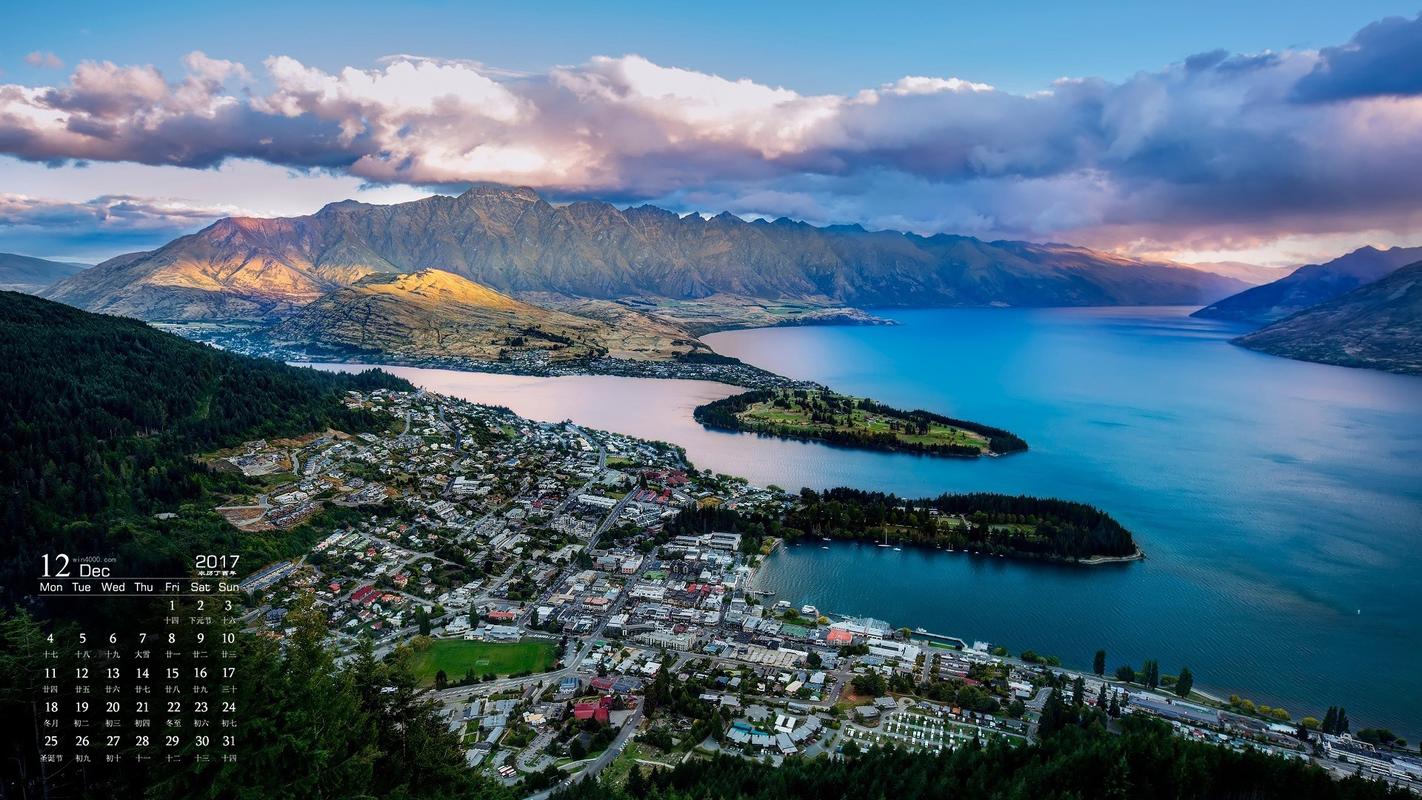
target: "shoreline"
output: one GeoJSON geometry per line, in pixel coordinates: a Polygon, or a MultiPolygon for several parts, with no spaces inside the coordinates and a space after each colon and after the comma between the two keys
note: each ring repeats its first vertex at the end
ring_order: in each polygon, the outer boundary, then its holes
{"type": "Polygon", "coordinates": [[[1145,561],[1146,555],[1142,549],[1138,545],[1135,553],[1127,556],[1107,556],[1101,555],[1078,560],[1074,563],[1084,566],[1093,566],[1135,562],[1136,561],[1145,561]]]}
{"type": "MultiPolygon", "coordinates": [[[[895,540],[891,538],[894,549],[912,548],[920,551],[937,553],[945,555],[964,555],[986,559],[999,558],[1009,561],[1034,562],[1067,567],[1091,567],[1133,563],[1146,560],[1146,554],[1138,544],[1134,553],[1126,556],[1097,555],[1081,559],[1073,559],[1010,551],[998,554],[967,550],[948,550],[938,547],[931,547],[922,543],[895,540]]],[[[831,542],[870,544],[879,547],[877,538],[864,536],[854,537],[829,537],[831,542]]],[[[806,534],[801,538],[807,541],[812,539],[811,534],[806,534]]],[[[801,544],[800,540],[786,540],[792,543],[801,544]]]]}

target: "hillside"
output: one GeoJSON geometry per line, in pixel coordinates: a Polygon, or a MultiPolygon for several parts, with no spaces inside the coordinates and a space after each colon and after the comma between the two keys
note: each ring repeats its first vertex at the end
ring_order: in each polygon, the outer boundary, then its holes
{"type": "Polygon", "coordinates": [[[0,290],[18,291],[33,294],[83,270],[90,267],[86,264],[52,261],[23,255],[8,253],[0,253],[0,290]]]}
{"type": "Polygon", "coordinates": [[[1226,800],[1402,800],[1413,797],[1406,789],[1360,778],[1335,779],[1312,761],[1284,758],[1247,747],[1233,749],[1174,735],[1168,725],[1130,715],[1111,725],[1122,733],[1107,733],[1099,711],[1070,709],[1068,726],[1044,741],[1022,747],[989,738],[939,754],[896,747],[862,747],[851,740],[840,758],[787,758],[779,766],[722,752],[710,757],[685,759],[668,769],[633,769],[624,783],[612,780],[605,771],[598,779],[558,789],[551,800],[669,800],[673,798],[735,798],[739,800],[815,800],[870,797],[921,800],[998,800],[1088,798],[1226,800]]]}
{"type": "Polygon", "coordinates": [[[40,546],[71,552],[120,554],[135,571],[149,564],[155,569],[208,547],[223,546],[234,552],[255,552],[269,544],[250,534],[241,537],[209,510],[168,520],[155,520],[153,512],[175,509],[206,494],[223,477],[208,473],[189,456],[255,438],[288,436],[334,427],[357,431],[378,424],[372,415],[347,410],[341,401],[346,389],[409,386],[384,373],[340,375],[290,367],[277,362],[234,355],[155,330],[142,322],[93,314],[23,294],[0,292],[0,357],[7,366],[6,392],[0,393],[0,518],[6,532],[0,543],[0,585],[7,594],[26,585],[40,546]]]}
{"type": "Polygon", "coordinates": [[[438,196],[385,207],[344,200],[305,217],[274,219],[229,218],[132,260],[114,259],[54,286],[45,296],[88,309],[154,320],[251,319],[288,315],[330,292],[372,275],[442,269],[508,295],[537,292],[587,299],[659,298],[682,301],[719,295],[812,302],[824,306],[1056,306],[1205,303],[1241,289],[1243,282],[1193,269],[1135,261],[1071,246],[981,241],[967,236],[922,236],[850,226],[817,227],[788,220],[746,222],[728,213],[706,219],[645,206],[621,210],[607,203],[581,202],[555,207],[531,189],[480,185],[456,197],[438,196]]]}
{"type": "Polygon", "coordinates": [[[1242,346],[1279,356],[1345,366],[1362,367],[1422,375],[1422,261],[1395,271],[1381,279],[1234,340],[1242,346]]]}
{"type": "Polygon", "coordinates": [[[1360,286],[1373,282],[1403,266],[1422,259],[1422,247],[1406,248],[1396,247],[1383,251],[1368,246],[1320,265],[1305,266],[1276,281],[1244,291],[1203,308],[1192,315],[1196,317],[1266,324],[1332,299],[1360,286]]]}
{"type": "Polygon", "coordinates": [[[431,269],[404,275],[376,275],[324,295],[272,329],[268,335],[275,345],[374,353],[403,360],[432,358],[503,362],[522,354],[558,361],[593,358],[604,355],[633,360],[668,360],[687,353],[711,351],[681,329],[611,303],[607,321],[552,310],[522,302],[448,272],[431,269]]]}

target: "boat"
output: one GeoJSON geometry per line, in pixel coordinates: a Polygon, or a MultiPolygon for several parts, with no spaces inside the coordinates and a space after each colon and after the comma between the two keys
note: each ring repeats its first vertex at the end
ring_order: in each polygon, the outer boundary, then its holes
{"type": "Polygon", "coordinates": [[[831,541],[830,537],[821,537],[823,542],[824,541],[827,542],[831,541]]]}
{"type": "Polygon", "coordinates": [[[831,548],[827,547],[829,546],[823,545],[821,547],[822,550],[828,550],[831,548]]]}
{"type": "Polygon", "coordinates": [[[895,551],[901,551],[901,547],[895,546],[892,549],[895,551]]]}
{"type": "Polygon", "coordinates": [[[887,530],[884,534],[884,539],[883,543],[878,544],[877,546],[883,548],[891,547],[890,546],[887,540],[887,530]]]}

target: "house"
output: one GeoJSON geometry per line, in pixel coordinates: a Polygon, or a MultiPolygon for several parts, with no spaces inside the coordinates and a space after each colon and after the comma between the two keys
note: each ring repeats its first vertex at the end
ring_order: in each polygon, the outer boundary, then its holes
{"type": "Polygon", "coordinates": [[[573,712],[575,719],[581,721],[591,719],[606,725],[609,721],[612,699],[611,695],[604,695],[599,701],[578,703],[574,707],[573,712]]]}

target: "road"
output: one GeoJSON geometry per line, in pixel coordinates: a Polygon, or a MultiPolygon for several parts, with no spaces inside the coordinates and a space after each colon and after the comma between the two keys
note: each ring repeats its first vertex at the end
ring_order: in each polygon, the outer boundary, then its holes
{"type": "Polygon", "coordinates": [[[639,727],[642,717],[642,709],[640,705],[628,719],[613,741],[601,754],[561,781],[548,789],[526,797],[525,800],[545,800],[555,791],[564,786],[581,780],[594,778],[607,766],[619,756],[639,727]]]}

